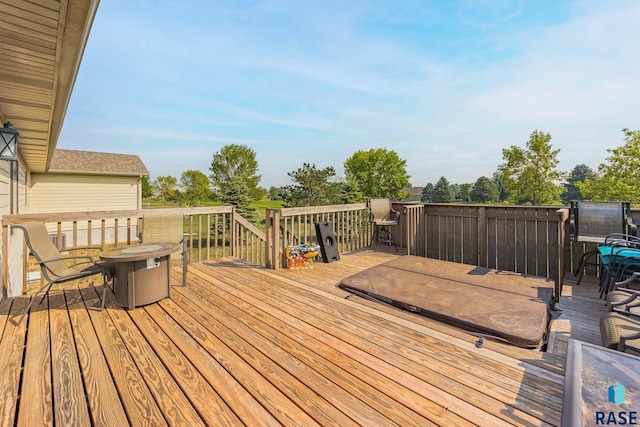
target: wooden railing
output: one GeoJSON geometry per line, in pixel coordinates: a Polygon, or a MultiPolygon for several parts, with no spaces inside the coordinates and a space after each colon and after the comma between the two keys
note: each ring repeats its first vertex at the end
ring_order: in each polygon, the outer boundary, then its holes
{"type": "MultiPolygon", "coordinates": [[[[394,208],[401,213],[400,226],[389,227],[403,253],[551,278],[559,285],[566,271],[573,271],[584,252],[593,249],[590,245],[570,241],[566,229],[568,212],[567,208],[545,207],[465,205],[451,204],[424,204],[415,203],[394,203],[394,208]]],[[[287,246],[317,242],[315,224],[319,222],[331,222],[339,252],[346,252],[370,246],[373,230],[365,204],[357,204],[275,209],[267,209],[264,233],[241,217],[229,206],[200,208],[166,209],[166,213],[179,212],[185,214],[185,232],[188,237],[188,262],[199,262],[227,256],[235,256],[253,263],[276,269],[284,266],[284,251],[287,246]]],[[[45,222],[59,247],[88,245],[121,246],[138,242],[141,222],[146,212],[157,214],[162,210],[141,210],[46,214],[4,215],[3,220],[3,284],[7,283],[9,271],[15,268],[11,260],[11,252],[27,254],[24,244],[16,245],[8,241],[10,225],[32,220],[45,222]]],[[[632,216],[636,224],[640,223],[640,211],[633,211],[632,216]]]]}
{"type": "Polygon", "coordinates": [[[342,252],[350,251],[369,246],[371,237],[372,229],[369,219],[370,215],[364,203],[358,204],[336,205],[294,208],[266,209],[265,230],[267,241],[267,249],[266,266],[275,269],[281,268],[284,264],[284,251],[287,246],[308,243],[317,243],[315,223],[328,222],[332,224],[338,250],[342,252]]]}
{"type": "Polygon", "coordinates": [[[27,290],[28,257],[25,243],[11,241],[11,226],[30,221],[40,221],[46,224],[52,238],[59,248],[96,245],[104,248],[122,246],[138,243],[143,219],[146,212],[156,215],[182,213],[185,218],[184,232],[187,239],[188,255],[188,262],[199,262],[227,256],[234,256],[259,265],[265,265],[265,234],[238,215],[232,206],[220,206],[218,207],[139,210],[8,215],[2,216],[2,251],[3,283],[5,295],[11,275],[15,281],[18,275],[23,286],[23,292],[27,290]]]}

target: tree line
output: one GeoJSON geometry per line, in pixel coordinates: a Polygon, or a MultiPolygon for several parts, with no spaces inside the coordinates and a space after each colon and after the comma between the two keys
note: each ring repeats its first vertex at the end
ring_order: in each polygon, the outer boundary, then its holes
{"type": "Polygon", "coordinates": [[[614,201],[626,201],[640,205],[640,131],[632,131],[626,128],[622,130],[624,143],[619,147],[607,150],[608,156],[595,170],[584,164],[577,164],[569,173],[558,170],[557,157],[560,151],[551,145],[551,135],[537,130],[533,132],[524,147],[512,146],[503,150],[503,163],[499,165],[491,177],[482,176],[472,184],[452,184],[443,176],[435,185],[431,183],[426,184],[422,192],[421,201],[439,203],[463,202],[480,203],[506,202],[521,205],[541,205],[568,204],[573,200],[614,201]]]}
{"type": "Polygon", "coordinates": [[[183,172],[179,182],[174,176],[160,176],[150,183],[148,178],[143,178],[143,198],[154,196],[164,202],[172,201],[184,205],[195,206],[211,200],[233,205],[242,216],[251,221],[256,219],[256,212],[251,206],[252,202],[267,196],[274,200],[281,200],[286,207],[353,203],[362,202],[368,197],[387,197],[401,201],[408,196],[402,189],[410,186],[409,177],[406,171],[406,160],[401,159],[395,151],[382,148],[356,151],[344,164],[345,178],[338,177],[333,166],[318,168],[315,164],[303,163],[302,167],[288,173],[293,183],[279,188],[273,187],[267,190],[259,186],[260,178],[255,151],[246,145],[228,144],[213,154],[209,176],[200,171],[190,170],[183,172]]]}
{"type": "MultiPolygon", "coordinates": [[[[157,196],[163,202],[171,201],[193,206],[212,200],[236,206],[239,213],[249,220],[255,220],[256,214],[250,205],[254,201],[267,197],[273,200],[281,200],[286,207],[355,203],[361,202],[370,197],[384,197],[396,200],[406,200],[412,196],[403,190],[411,186],[405,160],[399,157],[395,151],[382,148],[357,151],[343,162],[345,177],[338,177],[333,166],[319,168],[313,163],[304,163],[299,169],[287,173],[293,183],[282,187],[261,188],[255,151],[246,145],[228,144],[213,154],[209,176],[198,170],[184,170],[179,181],[173,176],[160,176],[150,183],[148,177],[143,178],[143,197],[157,196]]],[[[538,205],[567,204],[572,200],[616,200],[640,203],[640,131],[623,130],[623,146],[607,150],[609,154],[596,171],[583,164],[578,164],[568,173],[557,170],[559,151],[551,146],[551,135],[538,130],[533,131],[523,147],[513,145],[502,150],[503,160],[491,177],[481,176],[473,183],[451,184],[443,175],[437,183],[425,183],[420,199],[424,202],[447,203],[457,202],[470,203],[507,203],[538,205]]]]}

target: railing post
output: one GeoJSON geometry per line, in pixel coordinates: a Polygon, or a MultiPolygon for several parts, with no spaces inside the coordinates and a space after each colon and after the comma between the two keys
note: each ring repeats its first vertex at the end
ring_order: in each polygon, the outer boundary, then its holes
{"type": "Polygon", "coordinates": [[[483,267],[487,267],[487,216],[486,207],[482,206],[478,206],[478,256],[477,265],[483,267]]]}
{"type": "Polygon", "coordinates": [[[403,210],[404,218],[401,218],[402,223],[404,224],[404,228],[406,232],[405,234],[407,255],[411,255],[411,248],[410,237],[409,214],[409,210],[406,205],[405,207],[404,205],[403,210]]]}
{"type": "Polygon", "coordinates": [[[565,235],[566,237],[565,225],[569,215],[568,209],[563,208],[556,211],[558,218],[557,226],[558,230],[557,236],[558,242],[557,265],[558,270],[556,274],[556,293],[555,297],[557,302],[559,302],[562,293],[565,267],[564,263],[565,257],[565,235]]]}
{"type": "Polygon", "coordinates": [[[2,228],[2,287],[0,290],[0,299],[3,299],[7,297],[9,293],[8,278],[9,277],[8,270],[8,255],[9,251],[8,246],[9,239],[8,237],[9,231],[9,227],[3,223],[2,228]]]}
{"type": "Polygon", "coordinates": [[[266,261],[265,263],[267,268],[276,269],[280,268],[279,245],[279,231],[280,211],[277,209],[273,209],[267,208],[265,212],[266,217],[265,220],[265,254],[266,261]]]}
{"type": "Polygon", "coordinates": [[[236,212],[235,205],[232,209],[230,216],[230,244],[231,256],[237,257],[237,235],[236,212]]]}
{"type": "Polygon", "coordinates": [[[268,208],[265,211],[265,240],[264,244],[265,244],[264,250],[265,256],[265,267],[272,268],[272,260],[271,256],[270,247],[272,241],[271,232],[272,234],[271,213],[272,209],[268,208]]]}
{"type": "Polygon", "coordinates": [[[272,234],[271,232],[272,240],[272,269],[281,269],[280,244],[280,211],[274,209],[272,219],[272,234]]]}

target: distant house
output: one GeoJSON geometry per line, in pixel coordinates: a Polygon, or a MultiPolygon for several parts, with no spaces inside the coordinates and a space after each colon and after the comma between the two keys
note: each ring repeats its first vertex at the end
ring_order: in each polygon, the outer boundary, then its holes
{"type": "Polygon", "coordinates": [[[32,173],[27,192],[27,204],[26,208],[29,213],[70,212],[108,210],[133,210],[142,208],[142,177],[150,174],[138,155],[55,149],[49,170],[44,173],[32,173]]]}
{"type": "Polygon", "coordinates": [[[425,187],[409,187],[402,190],[405,192],[411,194],[411,197],[405,200],[412,201],[420,201],[422,194],[423,188],[425,187]]]}

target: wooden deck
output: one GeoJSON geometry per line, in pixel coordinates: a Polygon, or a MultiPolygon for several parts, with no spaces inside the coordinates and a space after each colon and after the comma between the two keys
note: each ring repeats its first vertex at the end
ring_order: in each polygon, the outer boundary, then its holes
{"type": "MultiPolygon", "coordinates": [[[[174,285],[171,298],[129,312],[114,304],[102,312],[91,308],[99,306],[98,289],[83,285],[53,292],[42,306],[36,304],[28,319],[17,325],[14,320],[29,300],[25,297],[0,301],[0,425],[135,425],[217,426],[238,425],[341,426],[516,425],[560,425],[567,337],[598,343],[597,317],[604,309],[591,283],[577,287],[566,285],[548,352],[527,350],[487,340],[481,348],[476,347],[477,338],[461,330],[424,317],[356,297],[336,288],[339,279],[398,256],[381,252],[364,251],[342,255],[341,261],[329,264],[316,263],[314,270],[272,271],[230,259],[190,265],[187,288],[174,285]]],[[[180,273],[176,270],[174,280],[178,284],[180,273]]]]}

